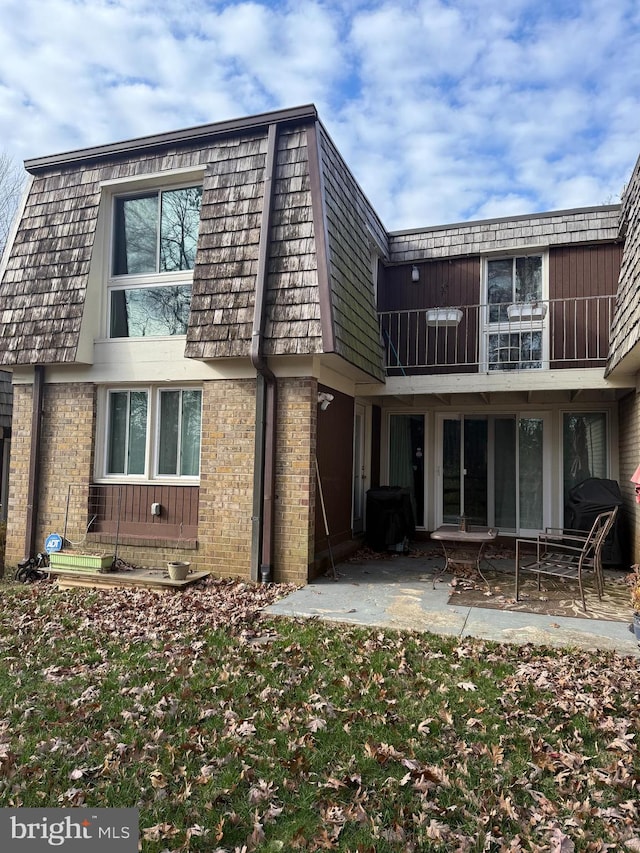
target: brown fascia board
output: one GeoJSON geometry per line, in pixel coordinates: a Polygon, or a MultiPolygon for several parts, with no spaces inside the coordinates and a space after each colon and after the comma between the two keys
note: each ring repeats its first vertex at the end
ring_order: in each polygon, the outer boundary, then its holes
{"type": "Polygon", "coordinates": [[[190,143],[217,136],[225,136],[264,128],[273,123],[285,124],[303,121],[316,121],[318,117],[316,107],[312,104],[292,108],[264,113],[242,118],[218,122],[165,133],[147,136],[38,158],[29,159],[24,162],[25,169],[32,174],[42,170],[110,157],[124,153],[140,152],[182,143],[190,143]]]}
{"type": "Polygon", "coordinates": [[[623,205],[619,204],[603,205],[579,208],[556,210],[496,218],[477,220],[472,220],[428,226],[388,232],[389,237],[428,233],[456,228],[467,228],[500,223],[527,221],[538,218],[549,218],[561,216],[573,216],[579,214],[596,212],[621,211],[623,205]]]}

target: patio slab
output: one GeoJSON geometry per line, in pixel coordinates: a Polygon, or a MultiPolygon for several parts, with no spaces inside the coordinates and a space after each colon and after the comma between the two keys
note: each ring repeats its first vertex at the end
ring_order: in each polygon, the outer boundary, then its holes
{"type": "Polygon", "coordinates": [[[338,580],[323,576],[272,605],[265,612],[275,615],[312,618],[351,624],[384,627],[401,630],[429,631],[446,636],[479,638],[504,643],[544,645],[615,651],[622,655],[640,655],[640,648],[627,623],[506,611],[448,604],[450,576],[445,574],[433,587],[433,577],[444,565],[441,557],[423,558],[399,555],[388,559],[344,563],[336,566],[338,580]]]}

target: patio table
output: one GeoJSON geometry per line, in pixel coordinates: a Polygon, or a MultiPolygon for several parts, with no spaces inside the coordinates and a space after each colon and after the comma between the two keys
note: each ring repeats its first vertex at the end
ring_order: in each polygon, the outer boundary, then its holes
{"type": "Polygon", "coordinates": [[[433,583],[434,589],[436,580],[452,566],[459,564],[473,566],[478,574],[490,589],[489,583],[482,573],[480,566],[486,544],[496,540],[498,529],[479,526],[472,526],[462,531],[458,525],[446,524],[439,527],[431,533],[431,538],[441,543],[444,552],[445,562],[442,570],[434,574],[433,583]],[[471,558],[466,555],[470,552],[474,553],[471,558]]]}

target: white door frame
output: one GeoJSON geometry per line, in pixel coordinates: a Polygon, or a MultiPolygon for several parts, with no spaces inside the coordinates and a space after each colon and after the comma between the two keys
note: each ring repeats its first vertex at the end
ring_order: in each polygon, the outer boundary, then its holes
{"type": "Polygon", "coordinates": [[[371,431],[370,427],[371,407],[355,401],[354,408],[353,445],[352,495],[351,525],[353,536],[364,532],[366,521],[366,497],[367,485],[370,479],[370,455],[371,431]]]}
{"type": "MultiPolygon", "coordinates": [[[[443,433],[445,420],[463,420],[467,417],[504,417],[510,414],[514,415],[517,420],[539,418],[543,420],[543,470],[542,527],[552,526],[552,474],[551,470],[553,422],[551,412],[530,412],[525,410],[507,412],[495,411],[490,413],[469,411],[436,412],[435,435],[434,494],[433,501],[435,515],[434,528],[443,524],[443,433]]],[[[517,535],[531,535],[539,531],[526,529],[517,529],[517,535]]],[[[489,438],[488,461],[492,461],[495,448],[489,438]]],[[[489,481],[488,500],[492,501],[492,492],[491,481],[489,481]]]]}

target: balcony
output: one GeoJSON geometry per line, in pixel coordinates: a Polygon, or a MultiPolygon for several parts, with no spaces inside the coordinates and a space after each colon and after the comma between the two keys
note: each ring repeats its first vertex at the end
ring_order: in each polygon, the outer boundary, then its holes
{"type": "Polygon", "coordinates": [[[391,377],[454,373],[489,373],[497,371],[546,370],[585,368],[604,368],[609,349],[609,334],[615,302],[615,295],[562,299],[540,300],[535,302],[502,304],[482,304],[458,306],[434,306],[417,309],[379,312],[379,322],[385,350],[387,376],[391,377]]]}

